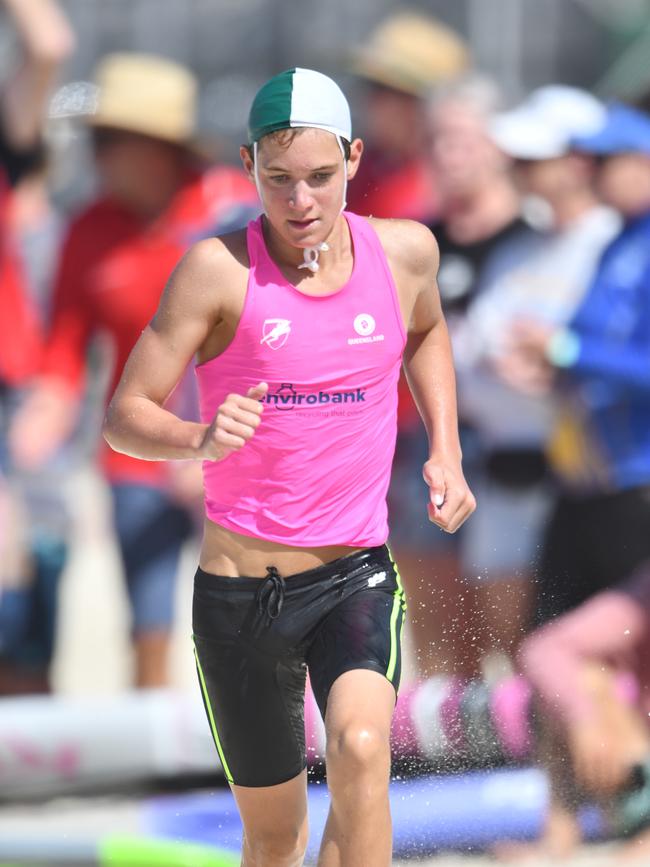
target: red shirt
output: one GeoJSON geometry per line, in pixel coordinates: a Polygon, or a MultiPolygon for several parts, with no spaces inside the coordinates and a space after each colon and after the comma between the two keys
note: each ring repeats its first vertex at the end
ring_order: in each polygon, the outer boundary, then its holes
{"type": "Polygon", "coordinates": [[[414,159],[404,162],[398,163],[375,151],[368,150],[362,158],[357,175],[350,184],[347,195],[348,209],[362,215],[380,218],[402,218],[431,222],[437,211],[437,200],[434,174],[425,159],[414,159]]]}
{"type": "Polygon", "coordinates": [[[18,255],[13,242],[9,225],[9,192],[0,177],[0,381],[12,387],[22,385],[38,370],[42,348],[42,338],[40,324],[25,283],[18,255]]]}
{"type": "MultiPolygon", "coordinates": [[[[100,332],[109,336],[114,352],[113,369],[108,392],[109,398],[115,389],[130,351],[155,312],[163,289],[173,269],[190,244],[218,228],[236,207],[257,202],[253,187],[240,172],[229,168],[219,168],[203,176],[190,178],[164,213],[153,222],[147,223],[121,205],[108,199],[100,199],[78,216],[71,225],[63,248],[55,289],[52,324],[43,367],[44,375],[60,378],[71,388],[80,391],[84,383],[87,346],[92,336],[100,332]]],[[[165,483],[166,471],[164,462],[138,460],[104,447],[101,461],[110,481],[130,481],[161,485],[165,483]]]]}

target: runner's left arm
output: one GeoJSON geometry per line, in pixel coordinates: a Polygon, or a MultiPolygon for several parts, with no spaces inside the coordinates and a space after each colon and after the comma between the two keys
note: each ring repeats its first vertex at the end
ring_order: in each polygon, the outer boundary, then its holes
{"type": "Polygon", "coordinates": [[[475,501],[462,472],[456,400],[456,386],[450,339],[442,309],[436,280],[439,258],[436,241],[428,229],[416,223],[407,223],[408,233],[401,246],[407,258],[408,268],[407,274],[413,299],[409,322],[407,343],[404,355],[404,364],[407,380],[427,432],[430,446],[429,459],[423,467],[423,476],[430,489],[429,518],[447,532],[455,532],[475,508],[475,501]]]}

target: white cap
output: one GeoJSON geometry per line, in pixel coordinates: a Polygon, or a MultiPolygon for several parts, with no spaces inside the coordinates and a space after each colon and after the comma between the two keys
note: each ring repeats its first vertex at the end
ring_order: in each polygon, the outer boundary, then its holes
{"type": "Polygon", "coordinates": [[[577,137],[591,134],[602,128],[606,117],[606,107],[592,95],[580,89],[563,85],[548,85],[533,91],[524,102],[513,110],[495,115],[490,122],[489,129],[491,137],[500,149],[513,158],[528,160],[540,160],[563,156],[572,151],[572,142],[577,137]]]}
{"type": "Polygon", "coordinates": [[[323,129],[348,141],[352,141],[352,126],[349,106],[346,98],[338,85],[329,77],[315,70],[299,68],[292,68],[273,77],[264,84],[256,94],[249,114],[248,129],[249,144],[256,142],[268,134],[281,129],[307,127],[323,129]]]}

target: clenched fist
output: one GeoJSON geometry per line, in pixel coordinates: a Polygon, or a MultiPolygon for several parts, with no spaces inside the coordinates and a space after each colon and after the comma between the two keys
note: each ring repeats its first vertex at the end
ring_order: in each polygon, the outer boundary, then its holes
{"type": "Polygon", "coordinates": [[[241,449],[253,436],[260,423],[264,407],[260,400],[268,392],[268,384],[262,382],[248,390],[247,395],[230,394],[220,406],[201,443],[200,454],[203,459],[217,461],[222,460],[234,451],[241,449]]]}

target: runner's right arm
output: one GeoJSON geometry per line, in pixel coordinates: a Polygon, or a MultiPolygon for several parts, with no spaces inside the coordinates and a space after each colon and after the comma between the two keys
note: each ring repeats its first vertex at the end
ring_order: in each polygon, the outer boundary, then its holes
{"type": "Polygon", "coordinates": [[[221,319],[220,288],[229,284],[230,254],[219,240],[209,239],[194,246],[181,261],[171,276],[154,319],[146,328],[132,351],[106,415],[104,437],[114,450],[145,460],[222,459],[251,439],[260,421],[263,405],[258,401],[266,391],[266,384],[261,383],[246,395],[229,395],[218,409],[211,425],[180,419],[163,406],[189,364],[221,319]]]}

